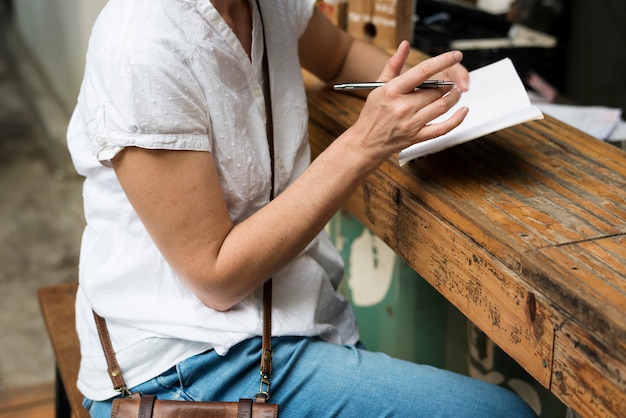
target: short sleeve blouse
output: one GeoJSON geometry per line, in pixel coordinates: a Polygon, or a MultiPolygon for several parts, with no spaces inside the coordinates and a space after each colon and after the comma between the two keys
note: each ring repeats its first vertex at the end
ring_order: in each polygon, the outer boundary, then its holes
{"type": "MultiPolygon", "coordinates": [[[[81,343],[81,364],[78,385],[85,396],[97,401],[114,396],[91,312],[92,308],[107,319],[118,360],[130,387],[154,377],[185,358],[211,348],[222,354],[239,341],[261,334],[261,303],[258,291],[227,312],[215,312],[201,303],[181,282],[159,252],[128,201],[109,163],[123,147],[134,146],[153,149],[188,150],[213,153],[232,221],[241,222],[267,203],[269,194],[270,164],[266,134],[261,62],[263,47],[259,15],[254,8],[252,57],[248,57],[236,37],[208,0],[110,0],[97,20],[91,36],[83,84],[68,130],[68,144],[76,170],[85,177],[84,202],[86,225],[81,250],[77,304],[77,329],[81,343]]],[[[315,0],[261,0],[270,65],[275,134],[276,187],[278,194],[298,177],[310,162],[307,105],[298,58],[297,40],[308,24],[315,0]]],[[[290,265],[274,277],[274,335],[315,335],[337,343],[354,343],[358,337],[355,319],[346,299],[335,291],[344,271],[341,258],[323,231],[290,265]]]]}

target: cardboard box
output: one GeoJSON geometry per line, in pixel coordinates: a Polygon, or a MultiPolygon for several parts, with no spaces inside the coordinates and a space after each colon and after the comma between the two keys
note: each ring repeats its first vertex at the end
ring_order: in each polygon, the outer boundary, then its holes
{"type": "Polygon", "coordinates": [[[415,0],[349,0],[348,5],[347,32],[358,39],[363,39],[385,49],[395,49],[402,40],[412,41],[413,27],[413,16],[415,12],[415,0]]]}

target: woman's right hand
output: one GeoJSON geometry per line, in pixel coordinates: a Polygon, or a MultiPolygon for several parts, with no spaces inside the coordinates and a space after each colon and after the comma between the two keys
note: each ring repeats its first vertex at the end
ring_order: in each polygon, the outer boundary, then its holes
{"type": "Polygon", "coordinates": [[[400,47],[398,51],[389,61],[388,65],[382,72],[380,81],[386,81],[385,85],[376,89],[369,94],[357,122],[351,128],[357,135],[351,136],[351,148],[356,152],[363,152],[376,167],[390,156],[413,144],[443,135],[458,126],[464,119],[468,111],[466,107],[461,108],[445,121],[429,124],[434,119],[445,113],[457,103],[461,95],[461,89],[457,87],[422,89],[415,90],[416,86],[440,73],[451,73],[450,69],[461,64],[462,54],[458,51],[451,51],[426,60],[402,74],[387,80],[383,79],[396,71],[398,64],[398,55],[406,57],[400,47]]]}

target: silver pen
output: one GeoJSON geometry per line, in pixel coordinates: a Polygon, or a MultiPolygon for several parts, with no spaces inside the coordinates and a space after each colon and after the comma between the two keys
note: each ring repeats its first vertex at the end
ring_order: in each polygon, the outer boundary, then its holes
{"type": "MultiPolygon", "coordinates": [[[[333,86],[335,90],[369,90],[377,88],[383,86],[386,82],[361,82],[359,83],[348,83],[336,84],[333,86]]],[[[419,89],[428,88],[435,88],[442,87],[453,86],[457,83],[451,81],[435,80],[426,80],[421,84],[416,87],[415,90],[419,89]]]]}

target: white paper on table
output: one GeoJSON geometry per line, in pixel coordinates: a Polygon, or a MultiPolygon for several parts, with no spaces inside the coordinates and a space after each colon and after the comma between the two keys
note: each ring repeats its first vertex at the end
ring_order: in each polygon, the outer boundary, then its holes
{"type": "Polygon", "coordinates": [[[622,113],[621,109],[602,106],[579,106],[543,103],[535,104],[540,108],[542,112],[574,127],[599,139],[607,139],[620,122],[622,113]]]}
{"type": "Polygon", "coordinates": [[[614,130],[612,132],[608,139],[610,141],[626,141],[626,122],[622,118],[618,123],[614,130]]]}
{"type": "Polygon", "coordinates": [[[539,108],[531,104],[523,84],[512,62],[508,57],[470,72],[470,86],[468,91],[463,93],[458,103],[452,109],[430,123],[434,123],[448,118],[461,107],[466,105],[470,110],[464,121],[457,127],[445,135],[415,144],[401,151],[398,158],[401,165],[413,159],[438,152],[442,150],[530,120],[543,119],[543,114],[539,108]]]}

